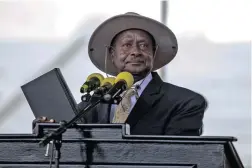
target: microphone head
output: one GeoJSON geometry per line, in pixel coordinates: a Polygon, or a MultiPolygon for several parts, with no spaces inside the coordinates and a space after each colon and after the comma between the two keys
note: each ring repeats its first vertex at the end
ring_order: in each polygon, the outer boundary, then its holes
{"type": "Polygon", "coordinates": [[[109,77],[105,78],[101,83],[101,86],[106,86],[104,85],[110,84],[112,87],[115,83],[115,78],[113,77],[109,77]]]}
{"type": "Polygon", "coordinates": [[[104,79],[103,75],[102,75],[98,73],[94,73],[92,74],[87,77],[87,81],[89,81],[93,78],[97,78],[100,82],[101,83],[104,79]]]}
{"type": "Polygon", "coordinates": [[[125,81],[126,85],[127,85],[127,89],[131,88],[134,83],[134,79],[132,74],[128,72],[122,72],[118,74],[115,80],[115,84],[116,83],[122,80],[125,81]]]}
{"type": "MultiPolygon", "coordinates": [[[[81,86],[80,91],[82,93],[84,93],[88,91],[88,90],[92,90],[90,87],[90,85],[88,83],[92,81],[93,85],[94,85],[96,86],[94,87],[98,87],[102,84],[101,83],[104,79],[103,75],[102,75],[98,73],[94,73],[90,75],[87,77],[87,78],[86,82],[81,86]]],[[[91,86],[93,87],[95,86],[91,86]]]]}

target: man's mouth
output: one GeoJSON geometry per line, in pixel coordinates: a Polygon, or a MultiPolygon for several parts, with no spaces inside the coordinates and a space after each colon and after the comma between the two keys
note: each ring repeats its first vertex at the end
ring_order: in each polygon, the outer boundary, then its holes
{"type": "Polygon", "coordinates": [[[131,61],[127,62],[127,64],[143,64],[145,62],[143,61],[131,61]]]}

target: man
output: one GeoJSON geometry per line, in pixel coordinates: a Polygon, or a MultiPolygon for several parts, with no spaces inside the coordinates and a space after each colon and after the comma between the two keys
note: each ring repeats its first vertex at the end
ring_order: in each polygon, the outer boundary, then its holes
{"type": "MultiPolygon", "coordinates": [[[[100,104],[94,109],[88,112],[85,117],[86,123],[126,123],[130,125],[131,134],[146,135],[175,135],[198,136],[202,134],[202,129],[204,112],[207,106],[205,99],[201,95],[190,90],[173,85],[162,81],[158,74],[154,71],[169,63],[175,56],[177,52],[177,41],[175,36],[169,28],[159,22],[135,13],[127,13],[125,14],[116,16],[109,19],[104,22],[96,29],[92,35],[88,45],[90,59],[97,68],[106,73],[115,76],[121,72],[125,71],[129,72],[133,75],[138,94],[141,97],[134,96],[134,92],[129,91],[125,92],[122,100],[119,105],[100,104]]],[[[83,102],[78,105],[80,109],[84,108],[86,103],[83,102]]],[[[39,121],[48,122],[45,117],[39,121]]],[[[54,122],[52,119],[50,122],[54,122]]]]}

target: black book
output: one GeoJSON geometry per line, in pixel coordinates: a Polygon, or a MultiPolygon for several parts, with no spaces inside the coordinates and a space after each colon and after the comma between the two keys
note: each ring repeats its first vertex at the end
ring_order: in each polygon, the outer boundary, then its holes
{"type": "Polygon", "coordinates": [[[56,68],[52,70],[29,82],[20,87],[21,88],[32,110],[35,117],[37,118],[45,115],[49,119],[54,119],[58,122],[63,120],[70,121],[78,112],[77,104],[59,68],[56,68]]]}

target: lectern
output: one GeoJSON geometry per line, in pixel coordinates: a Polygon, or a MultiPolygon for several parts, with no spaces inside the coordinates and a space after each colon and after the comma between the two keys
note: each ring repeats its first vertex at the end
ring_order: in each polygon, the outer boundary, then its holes
{"type": "MultiPolygon", "coordinates": [[[[126,168],[243,168],[242,163],[232,143],[237,139],[231,137],[208,137],[204,136],[200,137],[157,136],[130,135],[129,127],[126,125],[107,124],[109,125],[91,124],[80,124],[70,128],[63,134],[62,139],[61,156],[59,165],[63,168],[126,168]]],[[[37,168],[48,168],[53,154],[52,145],[41,147],[38,145],[42,137],[46,134],[58,128],[59,124],[37,124],[35,130],[35,134],[0,134],[0,168],[26,168],[30,167],[37,168]]],[[[50,163],[54,164],[54,160],[50,163]]]]}

